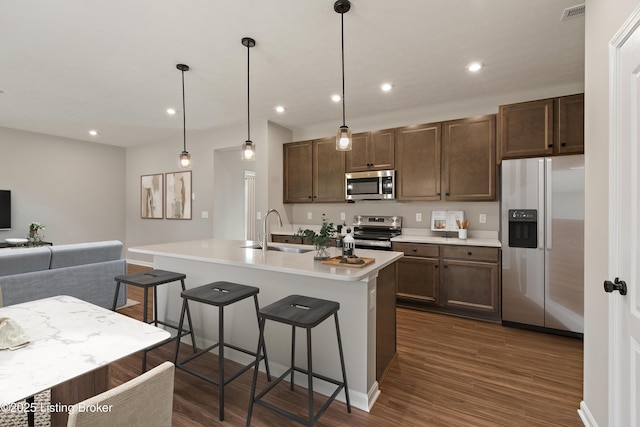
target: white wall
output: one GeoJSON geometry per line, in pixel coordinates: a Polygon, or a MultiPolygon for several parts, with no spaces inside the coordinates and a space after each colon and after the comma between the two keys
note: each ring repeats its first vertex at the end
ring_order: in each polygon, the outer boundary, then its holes
{"type": "Polygon", "coordinates": [[[255,161],[246,161],[241,159],[241,146],[232,149],[214,150],[214,179],[216,184],[213,189],[214,199],[213,224],[214,230],[213,237],[222,239],[239,240],[244,239],[244,230],[245,226],[244,217],[245,213],[244,188],[244,170],[255,170],[255,161]]]}
{"type": "Polygon", "coordinates": [[[609,84],[609,42],[634,9],[640,3],[636,0],[586,0],[585,87],[585,174],[586,190],[585,203],[586,209],[585,222],[585,306],[584,373],[584,401],[595,422],[600,426],[607,426],[609,413],[608,390],[608,350],[609,344],[608,327],[608,309],[607,298],[602,288],[602,282],[608,278],[608,193],[608,150],[609,128],[608,124],[609,84]]]}
{"type": "Polygon", "coordinates": [[[125,242],[125,152],[123,148],[4,128],[0,128],[0,189],[12,189],[12,230],[0,232],[0,241],[10,237],[27,237],[29,223],[36,221],[45,225],[44,236],[46,241],[59,244],[118,239],[125,242]]]}
{"type": "MultiPolygon", "coordinates": [[[[152,144],[127,148],[126,169],[126,247],[132,247],[157,243],[181,241],[210,238],[214,236],[215,211],[227,202],[225,195],[217,196],[214,190],[216,186],[215,161],[216,153],[223,153],[227,149],[238,147],[246,140],[246,127],[241,125],[196,132],[187,130],[187,149],[192,155],[192,191],[195,195],[192,205],[192,220],[140,219],[140,175],[180,171],[178,164],[178,156],[182,148],[182,135],[176,135],[174,139],[162,141],[152,144]],[[209,212],[209,218],[201,218],[203,210],[209,212]]],[[[269,202],[268,197],[269,182],[267,178],[269,157],[268,122],[255,120],[252,124],[252,139],[256,146],[256,160],[252,162],[256,172],[256,206],[259,211],[266,211],[269,202]]],[[[152,257],[125,252],[127,259],[150,263],[152,257]]],[[[278,146],[281,153],[281,142],[274,142],[278,146]]],[[[237,168],[244,168],[241,163],[237,168]]]]}

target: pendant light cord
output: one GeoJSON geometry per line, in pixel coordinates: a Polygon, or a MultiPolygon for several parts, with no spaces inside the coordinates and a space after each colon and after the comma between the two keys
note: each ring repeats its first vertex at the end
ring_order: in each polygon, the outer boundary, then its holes
{"type": "Polygon", "coordinates": [[[344,59],[344,13],[341,13],[341,39],[342,61],[342,93],[343,115],[343,126],[346,126],[345,105],[345,82],[344,59]]]}
{"type": "Polygon", "coordinates": [[[249,74],[250,70],[250,50],[251,44],[247,42],[247,126],[248,132],[247,130],[248,135],[247,140],[251,142],[250,133],[250,78],[249,74]]]}
{"type": "Polygon", "coordinates": [[[185,97],[184,76],[184,69],[182,69],[182,90],[183,112],[183,151],[187,152],[186,151],[186,120],[185,101],[185,97]]]}

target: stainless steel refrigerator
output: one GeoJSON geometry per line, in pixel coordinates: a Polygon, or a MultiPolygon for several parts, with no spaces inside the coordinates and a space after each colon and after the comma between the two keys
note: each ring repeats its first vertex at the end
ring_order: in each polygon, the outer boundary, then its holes
{"type": "Polygon", "coordinates": [[[571,155],[540,158],[503,160],[501,168],[501,231],[502,253],[502,316],[503,324],[514,326],[528,326],[579,335],[583,333],[584,255],[584,155],[571,155]]]}

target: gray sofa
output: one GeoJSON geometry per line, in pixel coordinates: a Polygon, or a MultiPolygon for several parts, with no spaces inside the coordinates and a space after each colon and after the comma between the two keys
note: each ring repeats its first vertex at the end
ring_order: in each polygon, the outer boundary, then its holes
{"type": "MultiPolygon", "coordinates": [[[[103,307],[111,309],[115,291],[114,276],[126,273],[126,261],[121,258],[123,244],[119,241],[96,242],[27,248],[0,249],[0,300],[6,306],[43,298],[60,295],[70,295],[103,307]]],[[[126,285],[120,289],[117,306],[125,305],[126,301],[126,285]]]]}

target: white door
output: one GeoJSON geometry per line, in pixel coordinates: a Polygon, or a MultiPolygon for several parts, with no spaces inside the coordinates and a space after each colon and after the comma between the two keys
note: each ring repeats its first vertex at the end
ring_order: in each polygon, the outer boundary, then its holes
{"type": "Polygon", "coordinates": [[[609,410],[610,416],[609,425],[613,427],[640,426],[640,293],[638,287],[640,280],[640,176],[637,169],[640,164],[640,53],[640,6],[615,36],[610,45],[611,94],[610,99],[610,153],[609,246],[610,250],[608,287],[610,292],[612,287],[621,288],[624,281],[628,292],[624,297],[619,290],[613,290],[609,297],[610,325],[609,336],[610,346],[609,375],[610,381],[609,410]]]}

